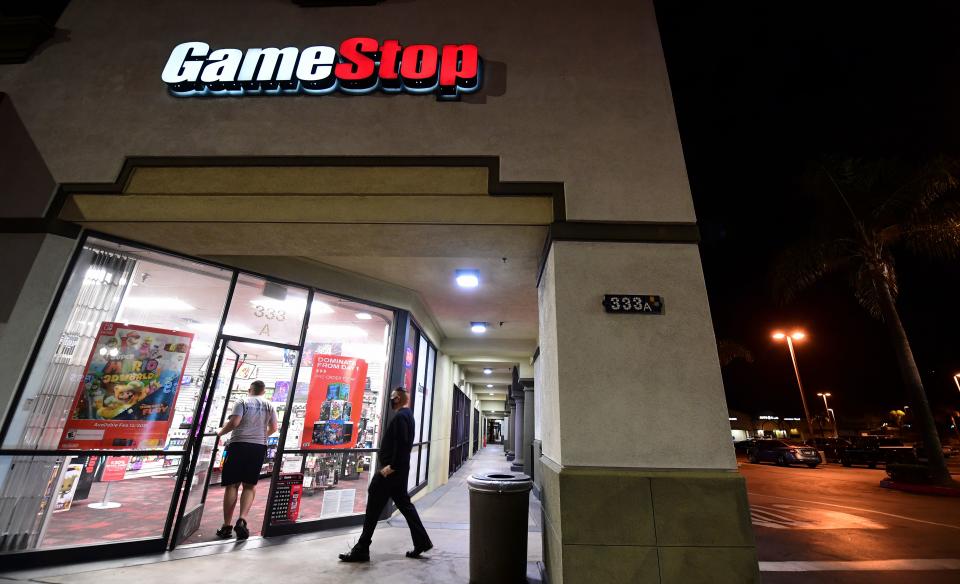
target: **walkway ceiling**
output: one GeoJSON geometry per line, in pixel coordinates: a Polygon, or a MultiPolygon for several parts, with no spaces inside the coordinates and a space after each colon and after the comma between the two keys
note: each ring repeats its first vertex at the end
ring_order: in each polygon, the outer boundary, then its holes
{"type": "MultiPolygon", "coordinates": [[[[488,168],[480,167],[168,166],[134,168],[120,189],[86,187],[68,195],[59,217],[92,229],[200,257],[236,259],[229,262],[244,267],[244,258],[264,264],[267,258],[304,260],[303,265],[319,265],[365,277],[416,293],[440,333],[441,348],[456,358],[490,355],[490,364],[505,367],[530,358],[537,344],[537,267],[548,226],[553,220],[553,198],[535,192],[527,196],[490,196],[488,168]],[[455,269],[480,269],[481,285],[475,290],[460,289],[454,283],[455,269]],[[471,321],[487,321],[491,326],[484,336],[475,335],[469,331],[471,321]]],[[[472,383],[476,372],[466,368],[472,383]]]]}

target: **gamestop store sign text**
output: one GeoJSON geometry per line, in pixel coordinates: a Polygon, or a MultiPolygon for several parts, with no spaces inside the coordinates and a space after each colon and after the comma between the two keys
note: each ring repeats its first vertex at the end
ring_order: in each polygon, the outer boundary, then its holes
{"type": "Polygon", "coordinates": [[[379,41],[366,37],[355,37],[343,41],[338,50],[330,46],[311,46],[301,50],[295,47],[234,49],[224,48],[214,50],[205,42],[188,42],[177,45],[171,53],[161,76],[173,95],[184,97],[195,96],[238,96],[250,94],[278,95],[303,93],[321,95],[338,91],[348,94],[366,94],[378,90],[390,93],[436,94],[439,99],[457,99],[461,93],[471,93],[479,88],[482,68],[477,46],[472,44],[434,46],[422,44],[403,46],[396,40],[379,41]]]}

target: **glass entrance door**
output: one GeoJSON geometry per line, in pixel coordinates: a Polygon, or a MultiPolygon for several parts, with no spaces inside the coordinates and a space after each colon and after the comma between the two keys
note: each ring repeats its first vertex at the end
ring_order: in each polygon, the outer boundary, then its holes
{"type": "MultiPolygon", "coordinates": [[[[237,402],[248,396],[248,389],[254,380],[261,380],[265,386],[264,398],[270,400],[277,410],[279,420],[283,419],[291,388],[298,351],[292,347],[277,344],[256,342],[226,337],[221,340],[219,363],[206,389],[205,413],[194,428],[197,436],[189,477],[176,533],[175,544],[196,543],[216,540],[215,532],[223,524],[222,505],[224,490],[221,480],[223,465],[228,455],[229,433],[223,440],[216,435],[226,422],[237,402]]],[[[246,517],[252,535],[259,535],[265,512],[270,479],[274,476],[274,462],[277,457],[278,434],[267,437],[267,453],[260,470],[260,477],[254,502],[246,517]]],[[[240,510],[238,505],[231,520],[237,520],[240,510]]]]}
{"type": "Polygon", "coordinates": [[[213,370],[213,375],[208,379],[198,407],[198,412],[191,431],[194,439],[189,459],[191,464],[187,471],[187,479],[175,529],[174,546],[183,543],[199,529],[203,514],[205,501],[219,440],[216,433],[220,426],[219,422],[223,417],[228,395],[233,385],[240,361],[240,354],[230,347],[227,342],[222,340],[218,343],[217,362],[213,370]]]}

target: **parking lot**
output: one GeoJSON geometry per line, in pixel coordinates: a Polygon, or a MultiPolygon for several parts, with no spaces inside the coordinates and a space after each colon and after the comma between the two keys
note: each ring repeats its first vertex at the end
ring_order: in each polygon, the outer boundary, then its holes
{"type": "MultiPolygon", "coordinates": [[[[832,584],[892,584],[908,583],[943,584],[960,582],[960,499],[907,494],[879,487],[880,480],[886,476],[883,469],[845,468],[837,464],[822,465],[814,469],[803,466],[786,468],[768,464],[752,464],[741,458],[738,465],[746,480],[763,581],[768,584],[828,582],[832,584]]],[[[952,472],[960,476],[960,458],[951,459],[952,472]]]]}

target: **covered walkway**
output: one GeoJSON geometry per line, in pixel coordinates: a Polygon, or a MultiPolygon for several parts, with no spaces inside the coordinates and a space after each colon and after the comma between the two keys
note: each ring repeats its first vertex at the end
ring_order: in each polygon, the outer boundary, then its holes
{"type": "MultiPolygon", "coordinates": [[[[219,543],[185,547],[163,556],[147,556],[114,561],[56,567],[0,575],[0,581],[41,581],[47,583],[92,584],[167,584],[174,582],[189,584],[213,584],[238,582],[275,583],[311,582],[322,583],[365,582],[386,582],[397,584],[468,582],[469,576],[469,497],[466,479],[471,474],[486,471],[508,471],[509,467],[500,445],[491,445],[481,450],[454,475],[447,484],[418,500],[417,506],[436,548],[418,560],[407,559],[404,554],[412,546],[406,524],[399,515],[379,525],[374,537],[370,564],[343,564],[337,560],[337,554],[347,550],[359,535],[360,527],[271,539],[253,538],[243,543],[219,543]]],[[[539,577],[536,563],[542,560],[539,506],[533,501],[529,512],[528,577],[532,583],[539,577]]]]}

